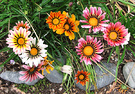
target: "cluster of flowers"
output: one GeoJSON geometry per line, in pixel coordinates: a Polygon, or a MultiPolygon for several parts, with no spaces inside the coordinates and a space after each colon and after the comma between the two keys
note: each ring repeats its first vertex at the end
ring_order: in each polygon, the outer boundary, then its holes
{"type": "MultiPolygon", "coordinates": [[[[126,27],[119,22],[107,24],[106,22],[109,22],[109,20],[104,20],[105,18],[105,14],[107,13],[102,13],[102,11],[100,7],[98,9],[95,7],[91,7],[90,10],[86,7],[83,11],[83,15],[86,19],[87,20],[83,20],[77,21],[74,14],[71,15],[71,18],[64,10],[62,14],[60,13],[62,12],[50,12],[50,15],[48,14],[49,17],[46,19],[46,23],[48,23],[50,29],[51,29],[58,34],[62,34],[65,33],[65,35],[69,37],[70,41],[71,40],[75,39],[75,35],[74,32],[78,32],[79,34],[79,30],[78,26],[81,21],[81,23],[85,23],[88,25],[81,25],[82,28],[89,28],[89,33],[93,32],[96,33],[100,31],[104,33],[103,37],[108,43],[108,45],[113,46],[118,46],[123,45],[121,46],[128,44],[129,39],[130,37],[130,33],[128,33],[128,29],[124,29],[126,27]]],[[[52,63],[55,61],[51,61],[47,60],[47,53],[46,55],[47,50],[44,49],[48,47],[48,45],[44,44],[42,39],[38,39],[31,37],[30,36],[31,32],[29,31],[30,27],[28,23],[27,22],[23,23],[23,21],[16,23],[17,26],[12,27],[14,29],[9,31],[9,34],[7,39],[6,39],[8,46],[8,47],[13,48],[13,50],[21,59],[23,63],[28,64],[26,65],[21,66],[28,70],[26,71],[21,71],[20,74],[24,74],[23,76],[19,78],[21,80],[32,81],[38,78],[37,77],[43,78],[43,72],[45,68],[48,74],[49,73],[51,72],[48,70],[52,70],[54,69],[52,65],[52,63]],[[40,74],[40,71],[42,71],[42,74],[40,74]]],[[[98,42],[97,38],[92,37],[88,35],[87,34],[86,39],[81,37],[78,41],[78,45],[74,48],[76,48],[77,55],[81,55],[80,60],[80,62],[84,61],[86,65],[90,64],[91,65],[93,60],[95,62],[100,62],[102,58],[104,58],[99,55],[100,54],[104,51],[103,46],[100,40],[98,42]]],[[[89,81],[89,77],[87,77],[91,74],[85,71],[81,70],[80,72],[79,70],[75,76],[78,84],[79,81],[82,85],[86,85],[86,81],[89,81]]],[[[61,70],[61,71],[66,73],[71,74],[72,71],[71,66],[64,66],[61,70]]]]}
{"type": "MultiPolygon", "coordinates": [[[[82,15],[87,19],[85,20],[80,20],[81,23],[86,23],[86,25],[81,25],[82,28],[89,28],[89,32],[90,34],[93,30],[93,33],[96,33],[100,31],[104,33],[103,38],[104,36],[104,40],[106,40],[110,46],[122,46],[128,44],[128,42],[130,38],[130,33],[128,33],[128,29],[126,29],[124,25],[123,25],[119,22],[107,24],[106,22],[109,22],[109,20],[104,20],[105,18],[106,13],[103,13],[100,7],[98,7],[98,9],[95,7],[90,7],[90,12],[87,6],[84,11],[83,9],[83,13],[82,15]]],[[[54,32],[55,30],[57,34],[61,34],[65,33],[66,36],[69,36],[70,41],[71,40],[75,38],[74,32],[79,32],[78,26],[80,22],[76,21],[75,22],[75,18],[74,14],[71,15],[71,19],[69,16],[65,11],[61,14],[60,10],[59,12],[50,12],[48,19],[46,19],[50,29],[53,29],[54,32]]],[[[95,62],[100,62],[100,60],[104,57],[102,57],[98,54],[100,54],[105,50],[101,48],[103,47],[103,46],[100,40],[98,41],[97,42],[97,38],[92,37],[88,35],[86,36],[86,40],[83,38],[81,38],[77,41],[79,42],[77,46],[75,47],[77,52],[77,55],[81,55],[80,60],[80,62],[84,61],[86,65],[90,64],[91,66],[93,60],[95,62]]],[[[87,72],[82,70],[83,71],[78,71],[76,75],[75,76],[78,84],[79,81],[82,85],[85,85],[87,80],[88,82],[89,80],[88,75],[91,74],[87,72]]]]}
{"type": "Polygon", "coordinates": [[[13,50],[15,53],[16,54],[20,57],[23,63],[28,64],[26,65],[22,65],[22,67],[23,67],[28,71],[21,71],[20,74],[24,74],[23,76],[19,78],[21,80],[32,81],[38,78],[38,77],[43,78],[44,78],[43,74],[43,70],[46,69],[47,73],[50,73],[49,70],[53,70],[53,67],[51,65],[53,61],[51,61],[47,60],[47,55],[46,52],[48,51],[44,49],[48,47],[48,45],[42,43],[45,42],[41,39],[37,40],[36,38],[30,37],[28,36],[32,33],[29,30],[30,27],[28,23],[26,21],[24,24],[22,20],[21,22],[17,21],[19,22],[15,24],[18,26],[14,26],[12,31],[11,29],[9,32],[8,38],[6,39],[8,46],[8,47],[13,48],[13,50]],[[39,73],[39,71],[42,71],[42,74],[39,73]]]}
{"type": "Polygon", "coordinates": [[[49,25],[50,30],[51,29],[53,29],[54,33],[56,31],[57,34],[61,34],[65,33],[65,35],[69,37],[70,41],[71,40],[75,38],[75,36],[73,32],[79,32],[79,28],[78,27],[79,23],[80,22],[75,20],[75,16],[73,13],[70,18],[68,14],[68,12],[67,14],[64,10],[62,14],[61,14],[60,10],[59,12],[50,12],[50,14],[48,18],[47,20],[46,18],[46,23],[50,24],[49,25]]]}

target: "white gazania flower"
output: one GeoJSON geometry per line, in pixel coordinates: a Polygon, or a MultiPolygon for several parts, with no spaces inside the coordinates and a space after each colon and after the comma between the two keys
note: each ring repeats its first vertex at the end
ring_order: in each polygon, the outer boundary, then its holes
{"type": "Polygon", "coordinates": [[[45,42],[41,39],[40,38],[38,42],[36,42],[36,38],[31,38],[32,40],[30,44],[30,50],[26,50],[25,52],[20,55],[20,57],[25,64],[29,64],[31,68],[33,65],[38,66],[38,64],[40,64],[42,59],[43,61],[45,56],[46,57],[47,56],[46,52],[48,51],[44,49],[49,46],[45,44],[42,43],[45,42]]]}
{"type": "Polygon", "coordinates": [[[67,65],[64,65],[61,69],[62,72],[66,73],[71,75],[72,71],[72,70],[71,66],[67,65]]]}
{"type": "Polygon", "coordinates": [[[129,40],[130,40],[130,33],[128,33],[125,37],[126,41],[123,41],[125,42],[121,44],[121,45],[123,49],[123,45],[127,45],[129,40]]]}

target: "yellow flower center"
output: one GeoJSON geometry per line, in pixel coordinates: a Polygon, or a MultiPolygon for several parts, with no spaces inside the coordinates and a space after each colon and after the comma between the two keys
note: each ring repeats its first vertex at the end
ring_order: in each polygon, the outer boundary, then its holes
{"type": "Polygon", "coordinates": [[[82,80],[84,79],[84,75],[80,74],[82,75],[79,75],[79,79],[82,80]]]}
{"type": "Polygon", "coordinates": [[[97,26],[98,24],[98,19],[94,17],[93,17],[89,19],[89,24],[92,26],[97,26]]]}
{"type": "Polygon", "coordinates": [[[19,38],[18,40],[18,44],[22,45],[23,43],[24,45],[25,40],[23,38],[19,38]]]}
{"type": "Polygon", "coordinates": [[[117,37],[118,36],[116,32],[113,31],[112,33],[111,31],[109,35],[110,39],[115,40],[117,37]]]}
{"type": "Polygon", "coordinates": [[[33,72],[35,68],[33,66],[30,70],[30,72],[33,72]]]}
{"type": "Polygon", "coordinates": [[[67,24],[64,26],[67,31],[69,29],[69,25],[67,24]]]}
{"type": "Polygon", "coordinates": [[[94,50],[93,49],[91,46],[86,46],[83,50],[84,55],[90,56],[91,55],[92,55],[94,50]]]}
{"type": "Polygon", "coordinates": [[[37,55],[38,51],[36,48],[32,48],[30,52],[30,54],[34,56],[35,55],[37,55]]]}
{"type": "Polygon", "coordinates": [[[53,23],[54,25],[58,25],[59,23],[59,19],[55,18],[54,20],[53,18],[53,23]]]}

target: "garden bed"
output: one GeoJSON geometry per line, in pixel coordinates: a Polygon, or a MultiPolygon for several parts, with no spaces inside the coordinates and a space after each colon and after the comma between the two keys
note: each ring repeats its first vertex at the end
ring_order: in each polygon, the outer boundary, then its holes
{"type": "Polygon", "coordinates": [[[113,94],[134,94],[135,92],[134,87],[130,86],[129,81],[132,75],[132,71],[134,71],[134,67],[133,65],[126,80],[123,71],[123,67],[128,64],[135,63],[135,40],[134,25],[135,19],[134,15],[135,13],[134,2],[131,0],[128,2],[119,0],[115,2],[108,0],[99,1],[99,0],[94,1],[84,0],[82,1],[70,0],[66,2],[62,0],[42,0],[42,2],[25,1],[21,1],[17,2],[12,0],[8,2],[6,1],[0,1],[1,9],[0,25],[0,49],[1,47],[0,54],[0,92],[3,94],[70,94],[113,94]],[[16,77],[15,81],[12,81],[13,77],[16,77]],[[8,73],[8,75],[3,76],[4,73],[8,73]],[[10,72],[13,72],[13,76],[10,75],[10,72]],[[34,79],[35,82],[31,84],[34,79]],[[103,81],[102,85],[99,83],[103,81]],[[103,83],[108,81],[110,83],[103,83]]]}

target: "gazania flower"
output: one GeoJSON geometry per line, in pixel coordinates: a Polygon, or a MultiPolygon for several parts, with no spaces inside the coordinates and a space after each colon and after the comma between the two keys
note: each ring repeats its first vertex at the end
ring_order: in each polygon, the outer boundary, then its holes
{"type": "Polygon", "coordinates": [[[61,71],[63,72],[71,75],[72,71],[72,67],[68,65],[63,65],[65,66],[61,67],[61,71]]]}
{"type": "Polygon", "coordinates": [[[29,64],[32,68],[32,65],[39,66],[37,65],[41,63],[41,60],[44,60],[44,57],[47,56],[46,52],[48,51],[44,49],[49,46],[45,44],[42,43],[45,42],[41,39],[37,42],[36,43],[36,38],[31,38],[32,40],[30,46],[30,50],[26,50],[25,52],[20,55],[20,59],[21,58],[24,63],[25,61],[25,64],[29,64]]]}
{"type": "Polygon", "coordinates": [[[78,24],[79,26],[79,21],[75,21],[75,15],[73,14],[72,13],[71,18],[67,17],[67,19],[63,27],[63,28],[58,29],[56,32],[58,34],[63,34],[65,31],[65,35],[68,36],[69,36],[70,41],[71,40],[75,38],[75,36],[73,32],[78,32],[79,31],[78,24]]]}
{"type": "Polygon", "coordinates": [[[8,42],[5,42],[9,45],[7,46],[14,49],[12,50],[16,53],[14,54],[19,54],[23,53],[26,49],[29,50],[30,48],[29,44],[31,40],[31,39],[27,37],[29,36],[31,32],[29,31],[26,32],[26,29],[21,28],[18,30],[15,29],[14,31],[10,30],[9,32],[11,33],[7,36],[9,37],[5,40],[8,42]]]}
{"type": "Polygon", "coordinates": [[[80,72],[79,70],[75,76],[76,77],[75,81],[76,79],[78,84],[79,81],[81,85],[82,83],[83,87],[86,83],[86,81],[90,81],[89,80],[88,76],[91,74],[85,71],[81,70],[80,72]]]}
{"type": "Polygon", "coordinates": [[[64,24],[66,20],[65,18],[67,17],[63,14],[62,15],[60,11],[58,12],[52,12],[51,10],[50,15],[48,18],[47,20],[46,18],[46,23],[48,23],[50,29],[54,29],[52,30],[55,31],[60,28],[63,27],[64,24]]]}
{"type": "Polygon", "coordinates": [[[38,67],[33,66],[33,67],[28,66],[26,65],[21,66],[23,67],[28,70],[26,71],[21,71],[18,73],[23,74],[25,75],[23,76],[22,76],[18,79],[24,81],[25,79],[27,83],[27,81],[33,82],[32,81],[37,79],[38,77],[43,78],[45,77],[38,72],[41,70],[43,70],[43,68],[41,68],[41,65],[38,65],[38,67]]]}
{"type": "Polygon", "coordinates": [[[21,27],[25,29],[26,29],[27,32],[30,27],[28,23],[26,21],[24,24],[22,20],[21,22],[17,21],[19,22],[15,24],[18,26],[14,26],[13,29],[15,29],[19,30],[20,26],[21,27]]]}
{"type": "Polygon", "coordinates": [[[89,10],[86,6],[85,10],[83,10],[83,16],[87,19],[85,20],[80,20],[80,22],[89,24],[87,25],[83,25],[80,27],[85,28],[89,28],[89,34],[91,32],[91,28],[94,32],[95,33],[101,30],[101,31],[105,30],[105,26],[106,27],[109,25],[104,23],[110,21],[108,20],[103,21],[104,17],[105,19],[105,14],[107,13],[103,13],[102,15],[102,11],[100,7],[98,7],[98,11],[96,7],[91,7],[90,9],[90,13],[89,10]]]}
{"type": "Polygon", "coordinates": [[[81,37],[78,41],[78,43],[79,41],[78,46],[75,47],[77,52],[78,52],[77,55],[81,55],[80,60],[81,58],[81,62],[84,61],[88,66],[88,64],[92,64],[91,60],[93,60],[95,63],[96,61],[101,62],[99,61],[103,58],[99,55],[98,54],[102,53],[104,49],[99,49],[102,47],[103,47],[100,42],[101,41],[97,41],[97,38],[93,39],[95,38],[88,36],[86,36],[86,41],[82,38],[81,37]]]}
{"type": "MultiPolygon", "coordinates": [[[[45,58],[44,56],[44,60],[40,63],[42,64],[42,68],[45,68],[48,74],[49,73],[50,75],[50,69],[52,72],[54,68],[51,66],[54,61],[55,60],[51,61],[47,60],[47,55],[45,58]],[[51,64],[51,65],[50,66],[50,64],[51,64]]],[[[45,70],[42,70],[42,74],[43,76],[43,71],[45,70]]]]}
{"type": "Polygon", "coordinates": [[[122,24],[119,22],[115,23],[114,25],[114,23],[110,23],[108,27],[103,31],[104,33],[103,38],[104,36],[104,38],[108,43],[108,45],[113,46],[118,46],[125,42],[127,39],[124,37],[127,36],[128,33],[128,29],[125,29],[124,25],[120,25],[122,24]]]}
{"type": "Polygon", "coordinates": [[[130,40],[130,33],[129,33],[124,37],[126,40],[127,41],[123,41],[125,42],[121,44],[121,45],[123,49],[123,45],[127,45],[129,40],[130,40]]]}

